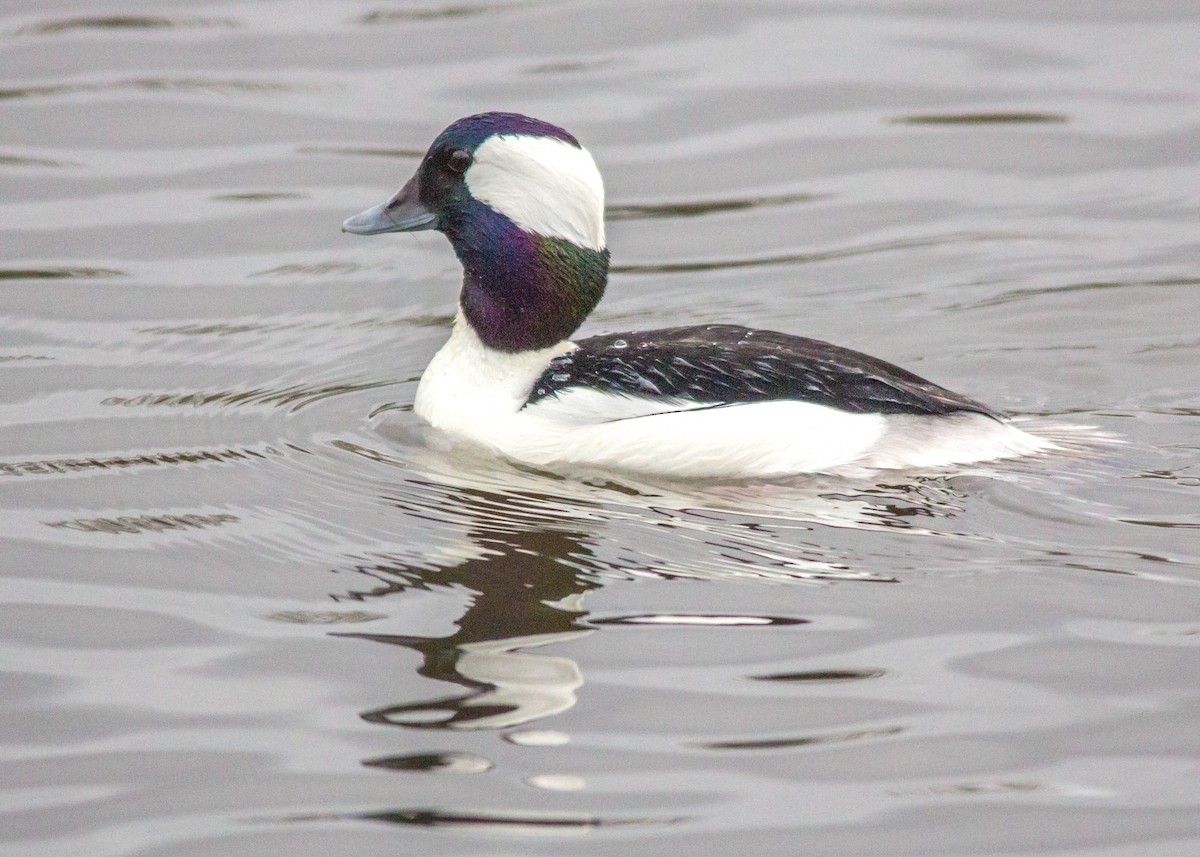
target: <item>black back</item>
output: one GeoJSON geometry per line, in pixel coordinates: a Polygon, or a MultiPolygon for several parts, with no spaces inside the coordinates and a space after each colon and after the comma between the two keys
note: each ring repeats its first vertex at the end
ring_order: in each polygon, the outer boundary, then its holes
{"type": "Polygon", "coordinates": [[[586,387],[624,396],[675,399],[718,406],[780,400],[810,402],[854,413],[941,415],[963,411],[999,416],[982,404],[941,387],[903,369],[867,355],[817,340],[730,325],[703,325],[599,336],[577,341],[578,349],[553,360],[529,393],[527,406],[574,387],[586,387]]]}

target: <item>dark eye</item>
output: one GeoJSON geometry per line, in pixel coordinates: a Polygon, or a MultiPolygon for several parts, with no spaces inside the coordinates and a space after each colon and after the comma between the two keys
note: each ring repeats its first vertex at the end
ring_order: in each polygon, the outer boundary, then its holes
{"type": "Polygon", "coordinates": [[[447,156],[446,163],[447,168],[452,171],[458,173],[464,173],[471,164],[472,160],[471,154],[465,150],[459,149],[453,151],[447,156]]]}

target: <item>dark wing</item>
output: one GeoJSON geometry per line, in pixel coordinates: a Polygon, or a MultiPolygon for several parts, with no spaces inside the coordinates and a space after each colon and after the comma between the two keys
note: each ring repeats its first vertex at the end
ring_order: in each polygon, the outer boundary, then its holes
{"type": "Polygon", "coordinates": [[[927,381],[914,374],[879,359],[822,341],[729,325],[703,325],[599,336],[577,341],[578,349],[553,360],[531,390],[527,406],[575,387],[587,387],[614,394],[635,397],[665,398],[716,405],[751,403],[782,399],[814,403],[856,413],[940,415],[963,411],[999,416],[986,406],[927,381]]]}

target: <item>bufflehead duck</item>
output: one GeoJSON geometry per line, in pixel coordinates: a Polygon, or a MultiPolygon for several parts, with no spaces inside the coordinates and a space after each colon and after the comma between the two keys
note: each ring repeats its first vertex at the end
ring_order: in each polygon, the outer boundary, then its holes
{"type": "Polygon", "coordinates": [[[1054,446],[1015,427],[986,406],[876,358],[820,341],[732,325],[703,325],[605,335],[572,341],[570,337],[600,301],[607,281],[603,183],[592,157],[569,132],[545,122],[515,113],[489,112],[456,120],[435,139],[412,178],[388,201],[344,221],[343,231],[364,235],[437,229],[448,237],[465,273],[450,340],[434,356],[419,382],[414,408],[417,415],[449,437],[484,446],[512,460],[552,469],[597,468],[660,476],[709,479],[765,478],[856,468],[935,467],[1019,456],[1054,446]]]}

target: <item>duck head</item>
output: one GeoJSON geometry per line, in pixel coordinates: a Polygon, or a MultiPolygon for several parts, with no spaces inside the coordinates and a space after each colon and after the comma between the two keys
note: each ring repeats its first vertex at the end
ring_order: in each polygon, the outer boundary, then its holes
{"type": "Polygon", "coordinates": [[[433,142],[412,178],[389,200],[343,222],[343,231],[363,235],[436,229],[447,235],[465,271],[460,301],[463,316],[487,346],[509,353],[551,347],[567,338],[599,302],[606,283],[609,255],[605,245],[603,182],[591,156],[570,133],[551,124],[519,114],[494,112],[462,118],[445,129],[433,142]]]}

